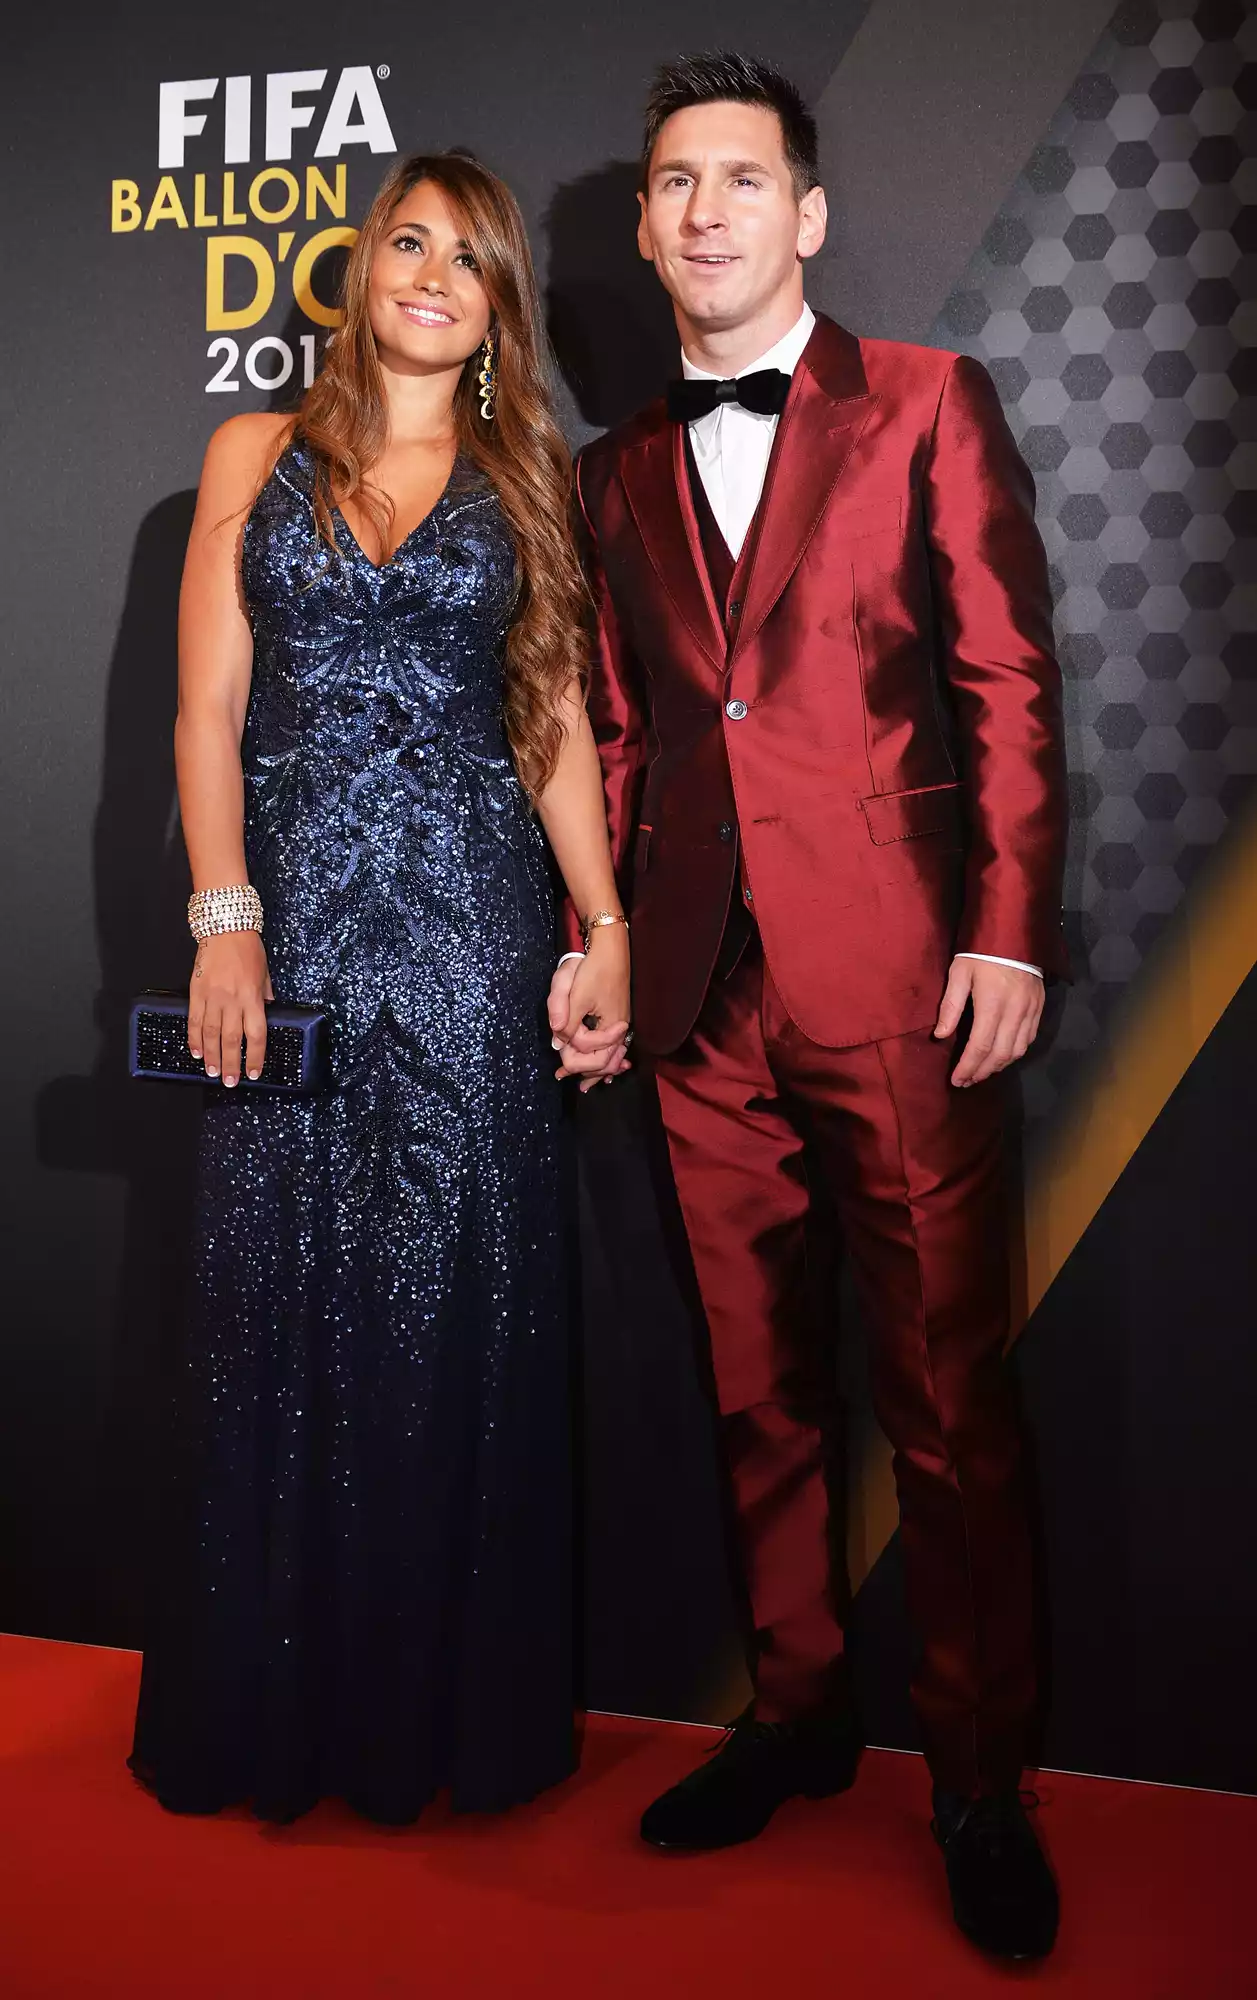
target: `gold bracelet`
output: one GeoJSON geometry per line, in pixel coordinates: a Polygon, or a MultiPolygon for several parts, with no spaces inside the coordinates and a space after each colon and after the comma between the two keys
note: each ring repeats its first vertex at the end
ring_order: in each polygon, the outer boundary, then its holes
{"type": "Polygon", "coordinates": [[[603,910],[591,914],[582,923],[583,948],[588,951],[591,931],[596,928],[622,925],[628,930],[628,918],[623,914],[603,910]]]}

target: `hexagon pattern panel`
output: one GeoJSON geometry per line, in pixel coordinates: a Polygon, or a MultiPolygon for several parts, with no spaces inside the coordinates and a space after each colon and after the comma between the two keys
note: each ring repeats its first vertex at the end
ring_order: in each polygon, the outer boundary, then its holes
{"type": "Polygon", "coordinates": [[[1059,653],[1064,674],[1073,811],[1066,909],[1076,977],[1048,1043],[1023,1070],[1027,1115],[1034,1121],[1053,1109],[1100,1043],[1113,1007],[1180,903],[1195,872],[1242,805],[1257,765],[1257,306],[1257,11],[1240,0],[1128,0],[1118,12],[930,333],[933,344],[966,351],[988,365],[1038,487],[1038,513],[1052,571],[1059,653]]]}

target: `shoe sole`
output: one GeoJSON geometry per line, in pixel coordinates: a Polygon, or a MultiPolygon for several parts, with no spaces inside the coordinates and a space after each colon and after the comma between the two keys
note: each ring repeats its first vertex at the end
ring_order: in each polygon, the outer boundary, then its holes
{"type": "Polygon", "coordinates": [[[816,1802],[843,1794],[852,1788],[856,1775],[855,1771],[838,1782],[823,1789],[809,1789],[787,1794],[760,1825],[752,1831],[729,1839],[705,1842],[666,1841],[654,1838],[639,1830],[640,1839],[658,1852],[669,1854],[694,1854],[719,1851],[739,1845],[747,1844],[758,1837],[766,1830],[777,1810],[795,1798],[816,1802]]]}
{"type": "Polygon", "coordinates": [[[1021,1950],[1004,1950],[986,1943],[962,1928],[962,1933],[973,1948],[981,1953],[984,1958],[991,1962],[1009,1964],[1035,1963],[1048,1959],[1055,1947],[1055,1940],[1049,1945],[1021,1950]]]}
{"type": "Polygon", "coordinates": [[[1006,1950],[992,1945],[980,1937],[967,1925],[958,1918],[953,1911],[957,1928],[970,1944],[989,1960],[1005,1963],[1024,1963],[1041,1961],[1051,1955],[1057,1941],[1056,1934],[1046,1943],[1019,1950],[1006,1950]]]}

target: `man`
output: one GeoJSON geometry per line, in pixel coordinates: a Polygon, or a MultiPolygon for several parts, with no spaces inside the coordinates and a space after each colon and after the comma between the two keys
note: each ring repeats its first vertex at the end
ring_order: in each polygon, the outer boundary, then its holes
{"type": "MultiPolygon", "coordinates": [[[[588,704],[603,761],[611,833],[633,919],[636,1044],[650,1059],[706,1317],[757,1640],[755,1703],[718,1754],[646,1811],[642,1835],[662,1848],[711,1848],[757,1835],[785,1797],[839,1792],[853,1781],[859,1748],[827,1555],[831,1356],[806,1337],[804,1238],[813,1181],[838,1212],[867,1320],[874,1405],[894,1448],[906,1582],[923,1652],[913,1688],[957,1922],[974,1941],[1011,1957],[1043,1955],[1056,1937],[1057,1891],[1017,1795],[1034,1692],[1030,1573],[1015,1428],[1001,1363],[1009,1316],[998,1073],[1026,1052],[1041,1019],[1044,974],[1065,972],[1059,904],[1065,823],[1059,685],[1032,486],[984,370],[967,357],[852,335],[805,306],[801,272],[826,234],[813,122],[795,88],[766,66],[725,55],[683,60],[661,71],[647,110],[638,241],[673,300],[685,373],[661,401],[584,450],[577,470],[600,626],[588,704]]],[[[566,1071],[605,1072],[606,1050],[566,1012],[570,969],[559,968],[550,1010],[566,1071]]]]}

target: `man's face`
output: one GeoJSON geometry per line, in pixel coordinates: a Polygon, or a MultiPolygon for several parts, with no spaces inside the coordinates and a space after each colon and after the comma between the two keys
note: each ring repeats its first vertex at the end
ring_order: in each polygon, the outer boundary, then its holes
{"type": "Polygon", "coordinates": [[[797,284],[798,259],[814,254],[824,240],[826,217],[824,194],[818,187],[797,199],[776,113],[764,107],[717,101],[684,109],[665,121],[654,148],[645,193],[640,195],[639,250],[652,263],[681,315],[700,332],[734,329],[759,317],[778,295],[797,284]]]}

